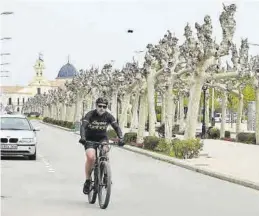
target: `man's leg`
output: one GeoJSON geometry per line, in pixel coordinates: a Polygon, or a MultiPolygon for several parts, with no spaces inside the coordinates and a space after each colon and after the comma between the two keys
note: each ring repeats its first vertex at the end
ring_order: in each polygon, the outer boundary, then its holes
{"type": "Polygon", "coordinates": [[[85,152],[86,156],[85,169],[85,174],[86,180],[84,184],[83,194],[84,192],[84,194],[88,194],[89,192],[90,185],[91,181],[90,176],[91,178],[91,172],[94,166],[95,162],[95,149],[91,147],[89,148],[90,147],[86,148],[86,154],[85,152]]]}
{"type": "Polygon", "coordinates": [[[85,175],[86,179],[90,179],[92,169],[93,169],[95,162],[95,149],[93,148],[88,148],[86,151],[86,156],[85,171],[85,175]]]}

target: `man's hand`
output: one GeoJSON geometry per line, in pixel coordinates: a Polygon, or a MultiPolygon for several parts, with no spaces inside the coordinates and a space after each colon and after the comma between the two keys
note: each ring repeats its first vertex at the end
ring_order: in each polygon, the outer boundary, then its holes
{"type": "Polygon", "coordinates": [[[83,146],[86,142],[85,138],[83,138],[81,137],[79,141],[79,143],[83,144],[83,146]]]}

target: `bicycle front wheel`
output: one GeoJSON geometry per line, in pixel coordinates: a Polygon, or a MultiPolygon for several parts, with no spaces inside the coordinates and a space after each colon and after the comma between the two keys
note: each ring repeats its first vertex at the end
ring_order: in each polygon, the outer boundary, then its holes
{"type": "Polygon", "coordinates": [[[105,161],[102,161],[100,165],[100,169],[99,184],[98,196],[99,204],[100,208],[103,209],[107,208],[108,205],[110,200],[111,190],[111,171],[109,163],[105,161]]]}
{"type": "Polygon", "coordinates": [[[92,170],[91,176],[91,180],[90,191],[88,195],[88,200],[90,204],[94,204],[96,202],[97,194],[97,189],[96,187],[97,183],[96,183],[98,179],[97,180],[96,174],[96,170],[94,170],[93,172],[92,170]]]}

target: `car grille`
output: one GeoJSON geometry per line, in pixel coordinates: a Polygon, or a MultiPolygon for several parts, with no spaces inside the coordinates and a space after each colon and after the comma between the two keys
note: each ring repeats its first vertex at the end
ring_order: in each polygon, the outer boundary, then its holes
{"type": "Polygon", "coordinates": [[[1,143],[8,143],[8,139],[6,138],[1,138],[1,143]]]}
{"type": "Polygon", "coordinates": [[[12,143],[18,143],[18,138],[9,138],[9,140],[6,138],[1,138],[1,143],[9,143],[7,142],[12,143]]]}
{"type": "Polygon", "coordinates": [[[11,143],[17,143],[18,142],[18,138],[10,138],[9,141],[11,143]]]}

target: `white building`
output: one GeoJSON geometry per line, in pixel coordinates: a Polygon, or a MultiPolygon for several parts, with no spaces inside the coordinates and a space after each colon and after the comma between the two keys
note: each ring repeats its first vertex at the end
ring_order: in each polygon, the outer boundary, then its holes
{"type": "Polygon", "coordinates": [[[73,77],[78,73],[74,66],[68,62],[68,63],[61,67],[55,80],[49,80],[45,78],[43,73],[45,65],[43,60],[40,55],[35,64],[34,69],[36,74],[32,79],[27,86],[0,86],[0,111],[7,110],[17,112],[21,112],[23,105],[28,99],[28,98],[32,97],[36,94],[41,94],[46,93],[51,89],[55,88],[62,87],[67,80],[72,80],[73,77]]]}

